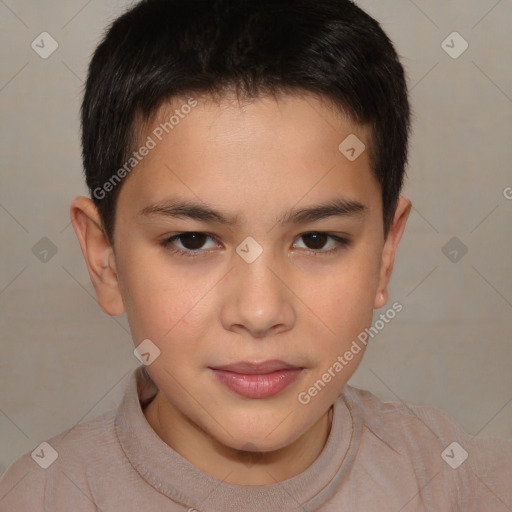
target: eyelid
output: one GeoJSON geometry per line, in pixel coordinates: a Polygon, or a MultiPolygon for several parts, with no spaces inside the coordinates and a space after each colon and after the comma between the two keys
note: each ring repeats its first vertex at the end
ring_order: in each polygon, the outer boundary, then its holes
{"type": "Polygon", "coordinates": [[[296,237],[299,239],[306,235],[313,234],[325,235],[328,238],[333,239],[336,243],[335,247],[327,250],[318,249],[320,250],[308,249],[302,249],[302,252],[305,252],[310,255],[317,256],[328,256],[337,253],[351,245],[352,241],[351,237],[347,235],[338,235],[330,232],[324,231],[308,231],[301,234],[296,237]]]}
{"type": "MultiPolygon", "coordinates": [[[[217,242],[217,237],[211,233],[195,231],[185,231],[167,235],[160,243],[165,249],[172,253],[187,257],[200,257],[209,254],[212,249],[183,250],[183,249],[172,248],[171,244],[174,240],[178,239],[182,236],[189,234],[203,235],[217,242]]],[[[351,237],[347,235],[339,235],[326,231],[312,231],[310,230],[297,235],[297,240],[307,235],[315,234],[324,235],[328,238],[332,239],[336,242],[336,246],[328,250],[301,249],[301,251],[316,256],[327,255],[335,253],[351,245],[352,241],[351,237]]]]}
{"type": "Polygon", "coordinates": [[[198,256],[204,253],[209,253],[212,249],[183,250],[178,248],[172,247],[172,242],[177,239],[183,236],[190,234],[194,234],[203,236],[218,243],[216,236],[210,233],[205,232],[193,231],[186,231],[172,234],[165,236],[163,240],[160,243],[165,249],[172,253],[177,253],[177,254],[191,257],[198,256]]]}

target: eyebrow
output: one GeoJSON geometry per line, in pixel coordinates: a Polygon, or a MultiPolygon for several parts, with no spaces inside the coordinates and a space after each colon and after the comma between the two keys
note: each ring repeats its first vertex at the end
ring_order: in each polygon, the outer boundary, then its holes
{"type": "MultiPolygon", "coordinates": [[[[176,218],[185,218],[212,223],[216,223],[228,226],[233,226],[239,223],[239,216],[225,214],[206,205],[185,200],[174,199],[170,198],[145,207],[139,211],[138,216],[160,216],[176,218]]],[[[358,201],[341,198],[337,198],[324,203],[304,208],[294,209],[284,213],[276,222],[281,225],[311,223],[325,218],[336,217],[364,216],[369,211],[368,207],[358,201]]]]}

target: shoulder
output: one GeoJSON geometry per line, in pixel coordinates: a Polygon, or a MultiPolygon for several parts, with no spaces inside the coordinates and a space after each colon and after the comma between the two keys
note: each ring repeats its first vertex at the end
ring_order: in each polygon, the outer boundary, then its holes
{"type": "Polygon", "coordinates": [[[47,510],[65,510],[71,508],[78,511],[95,511],[96,509],[91,499],[89,485],[89,475],[100,467],[107,465],[112,458],[112,449],[118,449],[114,424],[116,411],[113,410],[74,426],[40,443],[31,450],[12,462],[0,478],[0,512],[15,510],[22,510],[28,512],[47,510]]]}
{"type": "Polygon", "coordinates": [[[394,473],[390,478],[395,478],[400,473],[414,475],[414,481],[428,483],[428,492],[435,501],[437,494],[452,495],[453,502],[459,503],[468,500],[468,510],[478,510],[469,507],[469,504],[503,502],[512,507],[512,439],[488,438],[469,434],[448,414],[437,408],[412,404],[398,400],[385,403],[370,392],[346,385],[343,393],[348,405],[359,418],[362,424],[361,451],[363,463],[375,466],[379,456],[394,473]]]}
{"type": "Polygon", "coordinates": [[[483,437],[473,436],[463,430],[461,426],[448,414],[441,409],[429,406],[414,404],[400,400],[388,401],[383,401],[371,392],[346,385],[344,389],[344,393],[352,407],[356,408],[365,425],[374,427],[378,430],[388,433],[391,437],[395,436],[399,442],[409,439],[403,435],[409,433],[419,435],[429,432],[433,439],[446,442],[456,436],[460,436],[478,444],[479,443],[495,444],[507,449],[512,448],[512,439],[483,437]]]}

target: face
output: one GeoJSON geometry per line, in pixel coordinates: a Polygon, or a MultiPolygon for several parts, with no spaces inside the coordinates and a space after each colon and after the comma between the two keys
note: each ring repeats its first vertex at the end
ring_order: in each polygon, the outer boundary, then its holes
{"type": "Polygon", "coordinates": [[[409,210],[402,197],[396,214],[403,213],[386,241],[383,234],[381,189],[371,172],[368,149],[352,162],[338,148],[351,133],[369,147],[369,133],[334,111],[313,95],[286,96],[277,100],[268,96],[241,105],[227,96],[220,103],[197,97],[197,104],[168,134],[157,128],[185,103],[175,100],[171,110],[162,110],[142,140],[149,135],[157,144],[126,179],[117,202],[114,256],[108,261],[115,274],[107,285],[95,283],[104,310],[116,314],[126,310],[135,346],[148,338],[161,354],[146,368],[176,415],[189,425],[194,425],[225,446],[240,450],[249,442],[263,452],[285,447],[306,432],[329,408],[358,365],[364,350],[359,351],[326,385],[306,402],[304,395],[350,347],[359,334],[371,325],[373,308],[384,307],[395,250],[409,210]]]}

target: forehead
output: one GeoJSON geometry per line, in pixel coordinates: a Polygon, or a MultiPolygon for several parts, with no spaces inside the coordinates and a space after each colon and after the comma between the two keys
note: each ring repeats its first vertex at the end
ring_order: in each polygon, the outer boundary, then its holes
{"type": "Polygon", "coordinates": [[[251,206],[269,209],[277,204],[295,204],[303,198],[325,198],[325,194],[339,192],[350,200],[378,201],[378,185],[371,171],[370,156],[370,132],[368,127],[358,125],[317,96],[310,94],[297,95],[267,96],[241,101],[232,95],[217,99],[205,96],[175,98],[161,106],[157,113],[141,130],[139,145],[147,144],[153,147],[129,175],[122,194],[133,207],[147,205],[164,199],[169,194],[203,200],[211,204],[227,204],[246,210],[251,206]],[[357,151],[355,159],[346,158],[353,155],[352,149],[357,151]]]}

